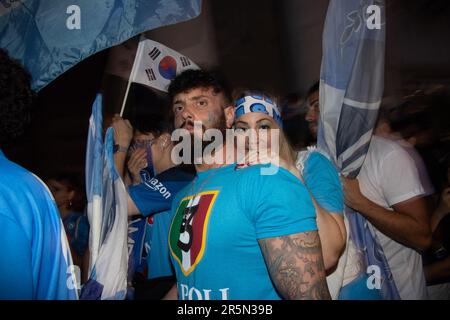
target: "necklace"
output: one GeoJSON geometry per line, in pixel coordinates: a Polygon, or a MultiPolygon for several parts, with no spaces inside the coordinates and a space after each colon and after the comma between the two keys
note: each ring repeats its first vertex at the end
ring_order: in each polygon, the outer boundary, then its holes
{"type": "MultiPolygon", "coordinates": [[[[195,186],[198,178],[198,174],[197,174],[192,183],[192,185],[189,191],[189,197],[192,193],[192,201],[200,194],[205,186],[217,173],[217,171],[223,166],[216,168],[215,169],[215,170],[206,177],[200,186],[197,190],[198,191],[194,193],[195,186]]],[[[195,206],[192,205],[186,209],[183,215],[184,219],[192,215],[194,210],[195,206]]]]}
{"type": "Polygon", "coordinates": [[[180,231],[180,237],[177,244],[180,249],[185,252],[189,252],[193,242],[193,230],[192,221],[196,213],[198,206],[193,204],[193,202],[198,195],[199,195],[206,184],[208,182],[215,176],[218,170],[214,170],[211,174],[209,174],[200,186],[196,193],[193,193],[198,176],[195,177],[189,192],[189,194],[193,194],[191,198],[192,203],[189,207],[184,209],[180,231]]]}

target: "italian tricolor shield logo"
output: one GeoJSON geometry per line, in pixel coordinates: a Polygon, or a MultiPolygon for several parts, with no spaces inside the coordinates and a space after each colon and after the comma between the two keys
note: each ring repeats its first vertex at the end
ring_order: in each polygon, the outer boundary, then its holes
{"type": "Polygon", "coordinates": [[[205,191],[197,194],[193,196],[189,196],[182,199],[179,204],[169,232],[169,245],[171,253],[180,266],[184,275],[187,276],[193,271],[202,258],[205,249],[207,230],[210,213],[219,191],[205,191]]]}

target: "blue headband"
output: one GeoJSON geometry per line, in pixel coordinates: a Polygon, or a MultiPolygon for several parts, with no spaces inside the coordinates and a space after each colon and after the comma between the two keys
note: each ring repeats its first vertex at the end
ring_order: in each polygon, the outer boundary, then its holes
{"type": "Polygon", "coordinates": [[[254,94],[252,95],[248,95],[242,98],[238,99],[235,103],[235,118],[237,119],[241,116],[248,113],[255,112],[259,112],[264,113],[272,117],[277,123],[282,128],[282,122],[281,115],[275,102],[265,95],[258,95],[254,94]]]}

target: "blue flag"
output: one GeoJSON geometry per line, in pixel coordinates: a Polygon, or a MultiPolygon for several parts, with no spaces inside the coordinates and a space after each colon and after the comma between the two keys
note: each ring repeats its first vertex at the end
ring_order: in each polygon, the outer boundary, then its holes
{"type": "MultiPolygon", "coordinates": [[[[369,147],[384,89],[385,9],[383,0],[331,0],[327,13],[323,37],[323,51],[319,99],[321,114],[318,133],[318,147],[329,154],[342,174],[350,178],[355,178],[359,172],[369,147]]],[[[365,267],[375,265],[380,267],[381,275],[381,295],[383,299],[400,299],[399,295],[383,250],[376,236],[368,227],[368,223],[363,216],[346,207],[345,213],[350,227],[350,239],[364,258],[365,267]]]]}
{"type": "Polygon", "coordinates": [[[80,299],[124,299],[126,295],[128,258],[127,241],[128,218],[127,207],[127,195],[125,186],[115,167],[113,154],[114,132],[112,128],[108,128],[104,143],[102,137],[101,96],[99,95],[94,103],[90,122],[86,160],[86,178],[88,205],[88,216],[91,226],[90,240],[91,264],[89,279],[82,289],[80,299]]]}
{"type": "Polygon", "coordinates": [[[96,98],[92,110],[92,114],[89,121],[89,126],[86,156],[86,169],[85,174],[87,203],[88,201],[87,212],[91,227],[90,232],[90,252],[91,256],[90,263],[90,271],[92,267],[97,257],[100,243],[100,235],[99,231],[101,227],[102,201],[103,165],[104,161],[103,156],[103,130],[102,123],[103,119],[102,114],[102,97],[99,93],[96,98]]]}
{"type": "Polygon", "coordinates": [[[39,90],[77,63],[99,51],[121,43],[140,33],[156,28],[180,22],[194,18],[200,14],[201,8],[201,0],[192,0],[188,1],[178,0],[64,0],[24,0],[20,1],[0,0],[0,47],[6,49],[11,56],[21,61],[31,74],[33,89],[39,90]]]}

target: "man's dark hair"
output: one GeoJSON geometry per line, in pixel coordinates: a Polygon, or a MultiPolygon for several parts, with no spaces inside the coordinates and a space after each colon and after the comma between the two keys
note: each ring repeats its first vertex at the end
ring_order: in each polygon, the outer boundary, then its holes
{"type": "Polygon", "coordinates": [[[317,91],[319,91],[320,86],[320,82],[318,79],[308,90],[306,96],[307,97],[308,97],[312,94],[317,91]]]}
{"type": "Polygon", "coordinates": [[[31,111],[35,95],[31,88],[31,77],[18,61],[10,58],[6,50],[0,49],[0,147],[21,135],[31,120],[31,111]]]}
{"type": "Polygon", "coordinates": [[[233,100],[232,101],[231,90],[223,76],[217,72],[212,72],[201,70],[186,70],[177,76],[171,83],[168,89],[169,97],[172,102],[176,94],[198,88],[213,88],[215,93],[222,93],[225,98],[227,104],[231,105],[233,100]]]}

